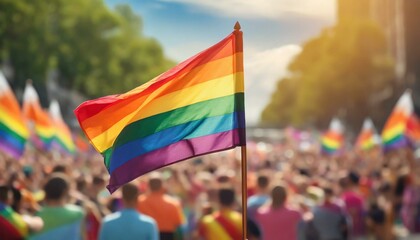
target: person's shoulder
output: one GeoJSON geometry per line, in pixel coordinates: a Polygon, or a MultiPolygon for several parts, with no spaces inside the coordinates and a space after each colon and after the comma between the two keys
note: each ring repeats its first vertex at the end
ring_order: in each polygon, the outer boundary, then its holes
{"type": "Polygon", "coordinates": [[[202,224],[206,225],[214,221],[215,221],[214,215],[213,214],[209,214],[204,216],[203,216],[200,222],[202,224]]]}
{"type": "Polygon", "coordinates": [[[76,205],[70,204],[66,205],[65,204],[64,208],[66,211],[76,216],[83,217],[85,214],[85,212],[82,207],[76,205]]]}
{"type": "Polygon", "coordinates": [[[156,221],[151,217],[147,215],[143,214],[139,214],[139,215],[138,219],[143,222],[151,225],[156,225],[156,221]]]}
{"type": "Polygon", "coordinates": [[[121,217],[121,212],[116,212],[111,214],[110,214],[104,217],[103,222],[103,224],[105,224],[115,221],[121,217]]]}

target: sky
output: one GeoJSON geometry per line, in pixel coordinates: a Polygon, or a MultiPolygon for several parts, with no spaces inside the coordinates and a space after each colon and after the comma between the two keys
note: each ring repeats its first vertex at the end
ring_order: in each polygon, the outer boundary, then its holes
{"type": "Polygon", "coordinates": [[[110,8],[118,4],[128,4],[142,17],[144,34],[159,41],[164,49],[165,55],[174,60],[180,62],[213,45],[232,32],[234,24],[239,21],[243,32],[246,109],[247,124],[252,125],[258,122],[261,112],[269,101],[278,80],[287,74],[287,67],[290,62],[301,50],[301,44],[315,36],[324,28],[333,25],[335,21],[335,0],[104,0],[110,8]]]}

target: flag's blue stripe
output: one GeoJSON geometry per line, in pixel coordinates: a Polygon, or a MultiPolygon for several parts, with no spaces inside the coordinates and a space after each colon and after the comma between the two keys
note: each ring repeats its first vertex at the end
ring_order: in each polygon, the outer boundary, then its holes
{"type": "Polygon", "coordinates": [[[193,121],[172,127],[143,138],[135,140],[115,148],[111,156],[110,165],[110,173],[123,164],[133,158],[180,141],[184,139],[190,139],[217,133],[245,127],[245,116],[244,112],[235,112],[227,114],[193,121]]]}

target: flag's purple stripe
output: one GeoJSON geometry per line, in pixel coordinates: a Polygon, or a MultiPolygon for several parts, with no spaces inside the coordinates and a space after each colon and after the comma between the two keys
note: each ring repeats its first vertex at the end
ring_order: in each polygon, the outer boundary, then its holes
{"type": "Polygon", "coordinates": [[[8,143],[9,142],[4,142],[0,141],[0,150],[8,154],[17,159],[22,155],[22,151],[19,151],[21,150],[15,148],[8,143]]]}
{"type": "Polygon", "coordinates": [[[400,135],[402,136],[389,143],[385,144],[384,145],[384,151],[387,152],[401,148],[407,147],[411,147],[413,146],[412,144],[406,136],[402,135],[400,135]]]}
{"type": "Polygon", "coordinates": [[[165,147],[156,150],[131,159],[116,169],[112,172],[109,184],[107,187],[111,193],[115,191],[120,186],[146,173],[171,164],[193,157],[214,152],[225,150],[238,146],[245,146],[245,129],[241,128],[232,130],[200,137],[182,140],[165,147]]]}

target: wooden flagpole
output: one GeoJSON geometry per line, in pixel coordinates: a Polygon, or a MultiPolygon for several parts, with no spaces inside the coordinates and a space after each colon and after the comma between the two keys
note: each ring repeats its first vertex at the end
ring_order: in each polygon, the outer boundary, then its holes
{"type": "MultiPolygon", "coordinates": [[[[242,199],[242,227],[243,239],[246,240],[247,238],[247,155],[246,144],[243,146],[241,146],[241,165],[242,199]]],[[[241,26],[237,21],[234,27],[235,41],[235,53],[243,53],[243,34],[241,30],[240,32],[241,26]]],[[[235,67],[238,69],[243,69],[243,55],[236,54],[235,61],[235,67]]]]}

